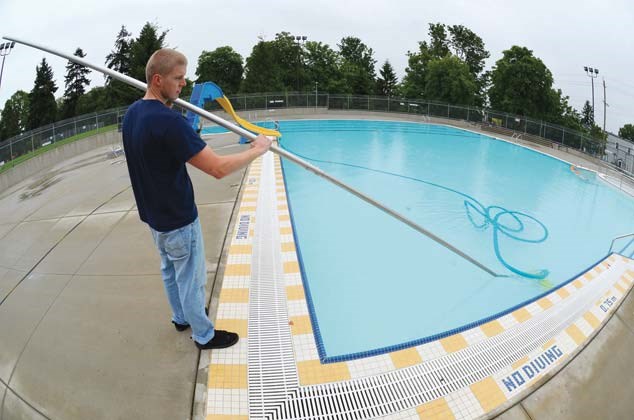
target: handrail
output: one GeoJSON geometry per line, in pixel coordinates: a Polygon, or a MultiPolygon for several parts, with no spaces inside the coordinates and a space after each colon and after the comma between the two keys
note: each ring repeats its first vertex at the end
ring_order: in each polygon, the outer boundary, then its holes
{"type": "MultiPolygon", "coordinates": [[[[619,239],[622,239],[627,237],[634,236],[634,232],[632,233],[631,233],[615,237],[612,241],[608,252],[609,255],[612,251],[613,246],[615,241],[619,239]]],[[[628,245],[629,247],[629,242],[628,245]]]]}
{"type": "MultiPolygon", "coordinates": [[[[286,151],[272,144],[269,150],[291,161],[338,186],[379,209],[433,240],[494,277],[507,277],[507,275],[499,274],[421,226],[363,193],[326,173],[317,167],[286,151]]],[[[16,38],[4,36],[6,40],[12,41],[44,51],[108,75],[116,79],[145,91],[148,88],[146,84],[129,76],[117,72],[113,70],[92,64],[79,57],[54,50],[44,46],[16,38]]],[[[256,135],[236,125],[198,107],[180,99],[176,99],[174,103],[203,117],[247,139],[255,140],[256,135]]]]}

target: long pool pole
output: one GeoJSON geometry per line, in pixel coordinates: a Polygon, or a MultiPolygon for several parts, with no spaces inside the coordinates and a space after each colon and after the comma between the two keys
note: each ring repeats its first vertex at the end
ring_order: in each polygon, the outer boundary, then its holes
{"type": "MultiPolygon", "coordinates": [[[[413,229],[426,236],[458,255],[489,274],[496,277],[503,277],[504,275],[498,274],[475,259],[399,213],[391,209],[363,193],[326,173],[317,167],[290,153],[272,144],[270,150],[275,153],[293,162],[336,185],[400,221],[413,229]]],[[[35,48],[69,60],[107,75],[142,90],[147,90],[147,85],[141,81],[107,68],[93,64],[79,57],[52,49],[32,42],[9,36],[3,36],[4,39],[35,48]]],[[[257,136],[241,127],[181,99],[177,99],[174,103],[207,119],[247,139],[254,140],[257,136]]]]}

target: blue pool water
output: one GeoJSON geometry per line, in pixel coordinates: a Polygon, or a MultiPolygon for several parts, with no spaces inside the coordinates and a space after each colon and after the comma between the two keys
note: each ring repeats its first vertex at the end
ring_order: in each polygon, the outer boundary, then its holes
{"type": "Polygon", "coordinates": [[[571,169],[567,163],[515,145],[478,134],[442,126],[399,122],[331,120],[327,121],[281,121],[282,147],[307,159],[320,168],[397,211],[489,267],[509,277],[493,277],[409,227],[289,161],[282,162],[301,264],[322,359],[335,361],[385,351],[406,343],[421,342],[503,313],[566,282],[605,256],[613,237],[634,231],[634,199],[600,181],[592,172],[571,169]]]}

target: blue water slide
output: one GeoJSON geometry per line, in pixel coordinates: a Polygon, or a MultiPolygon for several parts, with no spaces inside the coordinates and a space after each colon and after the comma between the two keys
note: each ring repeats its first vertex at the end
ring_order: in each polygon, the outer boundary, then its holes
{"type": "MultiPolygon", "coordinates": [[[[218,98],[222,98],[224,95],[220,87],[218,87],[214,82],[206,82],[199,84],[195,84],[189,102],[198,107],[203,108],[205,103],[209,101],[212,101],[218,98]]],[[[196,128],[197,130],[200,116],[190,111],[188,111],[186,115],[187,120],[195,130],[196,128]]]]}

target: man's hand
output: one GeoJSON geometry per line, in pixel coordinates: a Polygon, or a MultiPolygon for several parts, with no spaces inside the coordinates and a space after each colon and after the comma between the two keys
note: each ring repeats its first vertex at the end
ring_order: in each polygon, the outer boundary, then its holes
{"type": "Polygon", "coordinates": [[[259,134],[255,140],[251,142],[251,148],[256,149],[260,155],[264,154],[267,150],[268,151],[272,143],[272,142],[269,138],[262,134],[259,134]]]}

